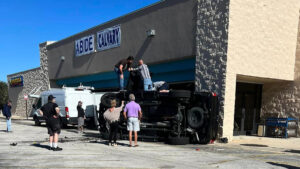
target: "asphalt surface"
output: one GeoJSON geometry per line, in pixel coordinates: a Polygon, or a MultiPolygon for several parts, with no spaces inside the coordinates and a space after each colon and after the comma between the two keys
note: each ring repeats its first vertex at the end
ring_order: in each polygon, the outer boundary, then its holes
{"type": "Polygon", "coordinates": [[[75,127],[71,127],[62,130],[59,146],[64,150],[60,152],[55,152],[48,150],[47,134],[44,126],[39,127],[34,125],[33,121],[19,120],[12,120],[13,133],[5,133],[6,125],[4,119],[0,119],[0,168],[156,168],[171,169],[176,168],[180,169],[209,168],[228,168],[232,169],[239,168],[254,168],[258,169],[263,168],[289,168],[293,169],[300,168],[300,150],[287,149],[281,148],[275,148],[255,143],[242,145],[224,144],[217,143],[208,145],[196,145],[174,146],[156,142],[139,142],[140,147],[128,147],[128,142],[124,140],[120,141],[118,147],[111,147],[106,145],[106,141],[99,138],[99,133],[95,130],[87,130],[82,134],[78,134],[75,127]]]}

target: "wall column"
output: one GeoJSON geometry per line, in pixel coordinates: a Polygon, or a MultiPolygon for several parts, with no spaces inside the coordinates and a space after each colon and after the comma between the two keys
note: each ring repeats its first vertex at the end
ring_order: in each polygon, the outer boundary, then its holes
{"type": "Polygon", "coordinates": [[[214,92],[218,95],[220,102],[220,122],[218,135],[220,138],[223,134],[224,103],[225,91],[226,66],[227,62],[228,31],[229,17],[229,0],[220,0],[216,1],[206,0],[198,0],[196,27],[196,64],[195,91],[201,91],[214,92]]]}

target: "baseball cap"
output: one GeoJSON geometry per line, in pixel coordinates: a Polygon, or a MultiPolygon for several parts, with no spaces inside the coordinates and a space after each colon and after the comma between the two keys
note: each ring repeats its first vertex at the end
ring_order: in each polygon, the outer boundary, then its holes
{"type": "Polygon", "coordinates": [[[55,99],[53,98],[57,98],[52,95],[49,95],[48,98],[49,101],[55,99]]]}

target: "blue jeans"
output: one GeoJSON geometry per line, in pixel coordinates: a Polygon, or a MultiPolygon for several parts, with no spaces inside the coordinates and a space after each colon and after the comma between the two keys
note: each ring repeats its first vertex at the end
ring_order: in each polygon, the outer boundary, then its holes
{"type": "Polygon", "coordinates": [[[147,78],[149,79],[144,79],[144,91],[152,91],[153,90],[153,86],[151,78],[147,78]]]}
{"type": "Polygon", "coordinates": [[[115,66],[114,70],[117,75],[118,83],[119,81],[119,86],[120,90],[124,90],[124,76],[122,80],[120,77],[121,74],[119,68],[116,68],[115,66]]]}
{"type": "Polygon", "coordinates": [[[7,119],[7,131],[10,132],[11,130],[11,118],[7,119]]]}

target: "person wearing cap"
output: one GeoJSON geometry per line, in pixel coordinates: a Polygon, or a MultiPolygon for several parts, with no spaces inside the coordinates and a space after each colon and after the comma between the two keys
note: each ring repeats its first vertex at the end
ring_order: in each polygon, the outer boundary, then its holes
{"type": "Polygon", "coordinates": [[[49,138],[49,150],[57,151],[61,151],[63,149],[59,147],[58,146],[58,139],[60,132],[61,126],[61,121],[59,115],[60,110],[59,109],[58,104],[57,106],[55,98],[53,95],[49,95],[48,98],[48,103],[47,103],[41,107],[40,112],[41,115],[45,118],[46,124],[48,130],[49,138]]]}
{"type": "Polygon", "coordinates": [[[132,94],[129,95],[129,100],[130,102],[126,104],[123,114],[125,119],[127,119],[127,129],[129,132],[129,146],[132,147],[132,132],[134,132],[134,146],[136,147],[138,146],[137,142],[137,138],[138,138],[137,132],[140,131],[140,124],[139,124],[142,117],[142,113],[140,105],[135,102],[135,96],[132,94]]]}
{"type": "Polygon", "coordinates": [[[133,56],[129,56],[127,59],[123,59],[121,60],[115,65],[114,70],[116,73],[118,78],[119,84],[119,86],[120,90],[124,90],[124,72],[127,68],[127,71],[131,66],[131,65],[133,62],[134,58],[133,56]]]}
{"type": "Polygon", "coordinates": [[[86,119],[84,109],[82,107],[82,101],[79,101],[77,106],[78,116],[78,132],[82,132],[81,133],[83,132],[84,120],[86,119]]]}
{"type": "Polygon", "coordinates": [[[120,114],[122,110],[123,106],[123,101],[122,104],[120,107],[116,108],[116,100],[111,100],[111,104],[110,108],[105,111],[103,115],[104,117],[104,118],[109,125],[109,145],[113,146],[117,146],[117,135],[119,126],[118,121],[119,123],[120,114]],[[114,142],[111,141],[113,140],[114,142]]]}

